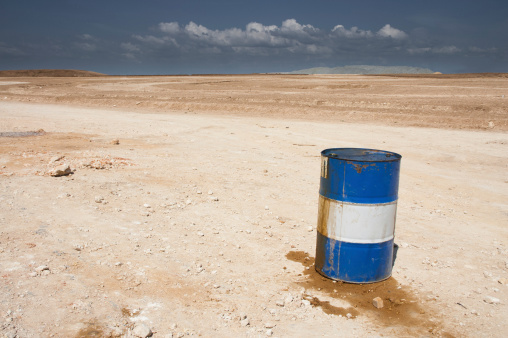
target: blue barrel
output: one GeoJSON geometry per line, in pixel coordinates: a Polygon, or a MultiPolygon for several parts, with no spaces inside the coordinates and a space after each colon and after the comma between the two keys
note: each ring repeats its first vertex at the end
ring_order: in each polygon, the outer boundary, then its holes
{"type": "Polygon", "coordinates": [[[317,272],[329,278],[351,283],[369,283],[381,281],[390,277],[392,272],[394,243],[394,236],[401,155],[391,152],[379,150],[352,148],[325,149],[321,153],[321,170],[315,267],[317,272]]]}

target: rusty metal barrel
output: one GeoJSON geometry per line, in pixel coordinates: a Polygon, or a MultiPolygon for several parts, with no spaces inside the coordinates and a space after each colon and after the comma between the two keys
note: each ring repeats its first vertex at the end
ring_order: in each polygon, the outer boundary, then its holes
{"type": "Polygon", "coordinates": [[[401,154],[380,150],[355,148],[334,148],[321,151],[321,170],[315,267],[317,272],[328,278],[350,283],[370,283],[382,281],[391,276],[393,263],[394,237],[398,192],[401,154]]]}

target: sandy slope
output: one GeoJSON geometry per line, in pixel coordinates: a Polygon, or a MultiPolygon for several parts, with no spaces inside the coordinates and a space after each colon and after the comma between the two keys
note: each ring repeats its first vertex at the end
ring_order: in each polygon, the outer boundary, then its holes
{"type": "MultiPolygon", "coordinates": [[[[209,336],[265,336],[270,329],[274,336],[394,336],[435,335],[503,337],[508,330],[508,288],[505,284],[508,277],[508,195],[507,156],[508,134],[495,128],[484,131],[428,128],[352,122],[280,114],[273,118],[261,109],[253,118],[246,112],[235,111],[193,114],[167,108],[118,107],[130,101],[98,109],[104,103],[69,99],[63,82],[59,96],[54,79],[52,93],[41,97],[37,87],[24,88],[26,101],[63,100],[64,104],[18,103],[20,84],[4,86],[11,96],[0,101],[0,132],[44,129],[47,134],[21,138],[0,137],[0,332],[6,335],[16,332],[21,337],[54,335],[58,337],[131,334],[136,325],[143,322],[158,336],[191,334],[209,336]],[[400,247],[391,280],[362,287],[323,280],[313,269],[320,165],[319,152],[328,147],[369,147],[394,151],[403,155],[395,241],[400,247]],[[49,177],[47,171],[63,162],[71,164],[75,174],[65,177],[49,177]],[[384,299],[385,307],[377,310],[370,303],[376,295],[384,299]],[[499,299],[500,304],[485,303],[487,295],[499,299]],[[51,158],[66,156],[53,164],[51,158]]],[[[142,93],[138,78],[128,78],[116,83],[85,80],[71,84],[93,88],[98,93],[142,93]]],[[[199,99],[208,98],[211,107],[225,92],[202,91],[199,99]]],[[[142,79],[165,89],[161,78],[142,79]]],[[[153,95],[152,105],[165,103],[164,97],[153,95]]],[[[506,81],[495,85],[501,94],[508,87],[506,81]]],[[[231,100],[243,100],[232,88],[231,100]]],[[[408,97],[420,95],[407,86],[408,97]]],[[[419,88],[421,79],[411,80],[419,88]]]]}

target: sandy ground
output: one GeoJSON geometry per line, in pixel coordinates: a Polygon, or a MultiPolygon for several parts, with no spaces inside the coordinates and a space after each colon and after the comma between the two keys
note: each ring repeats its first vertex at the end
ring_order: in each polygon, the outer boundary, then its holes
{"type": "Polygon", "coordinates": [[[492,78],[441,79],[350,76],[208,76],[198,77],[2,78],[0,88],[0,331],[5,337],[71,337],[146,336],[142,329],[150,329],[155,337],[181,337],[186,335],[307,337],[312,336],[466,336],[505,337],[508,332],[508,125],[508,79],[492,78]],[[362,147],[389,150],[403,155],[395,239],[399,249],[391,279],[366,286],[335,283],[316,274],[314,264],[321,150],[334,147],[362,147]],[[50,177],[51,170],[64,163],[71,165],[73,175],[50,177]],[[384,308],[378,309],[371,304],[374,297],[383,298],[384,308]],[[39,135],[23,137],[15,132],[42,130],[39,135]]]}

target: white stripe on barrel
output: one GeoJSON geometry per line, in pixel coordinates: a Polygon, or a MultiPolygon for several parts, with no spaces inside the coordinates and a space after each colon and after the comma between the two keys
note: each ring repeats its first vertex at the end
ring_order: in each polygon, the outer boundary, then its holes
{"type": "Polygon", "coordinates": [[[390,240],[394,238],[395,223],[397,202],[382,204],[358,204],[338,201],[319,196],[319,205],[318,226],[317,230],[324,236],[341,242],[358,243],[380,243],[390,240]]]}

